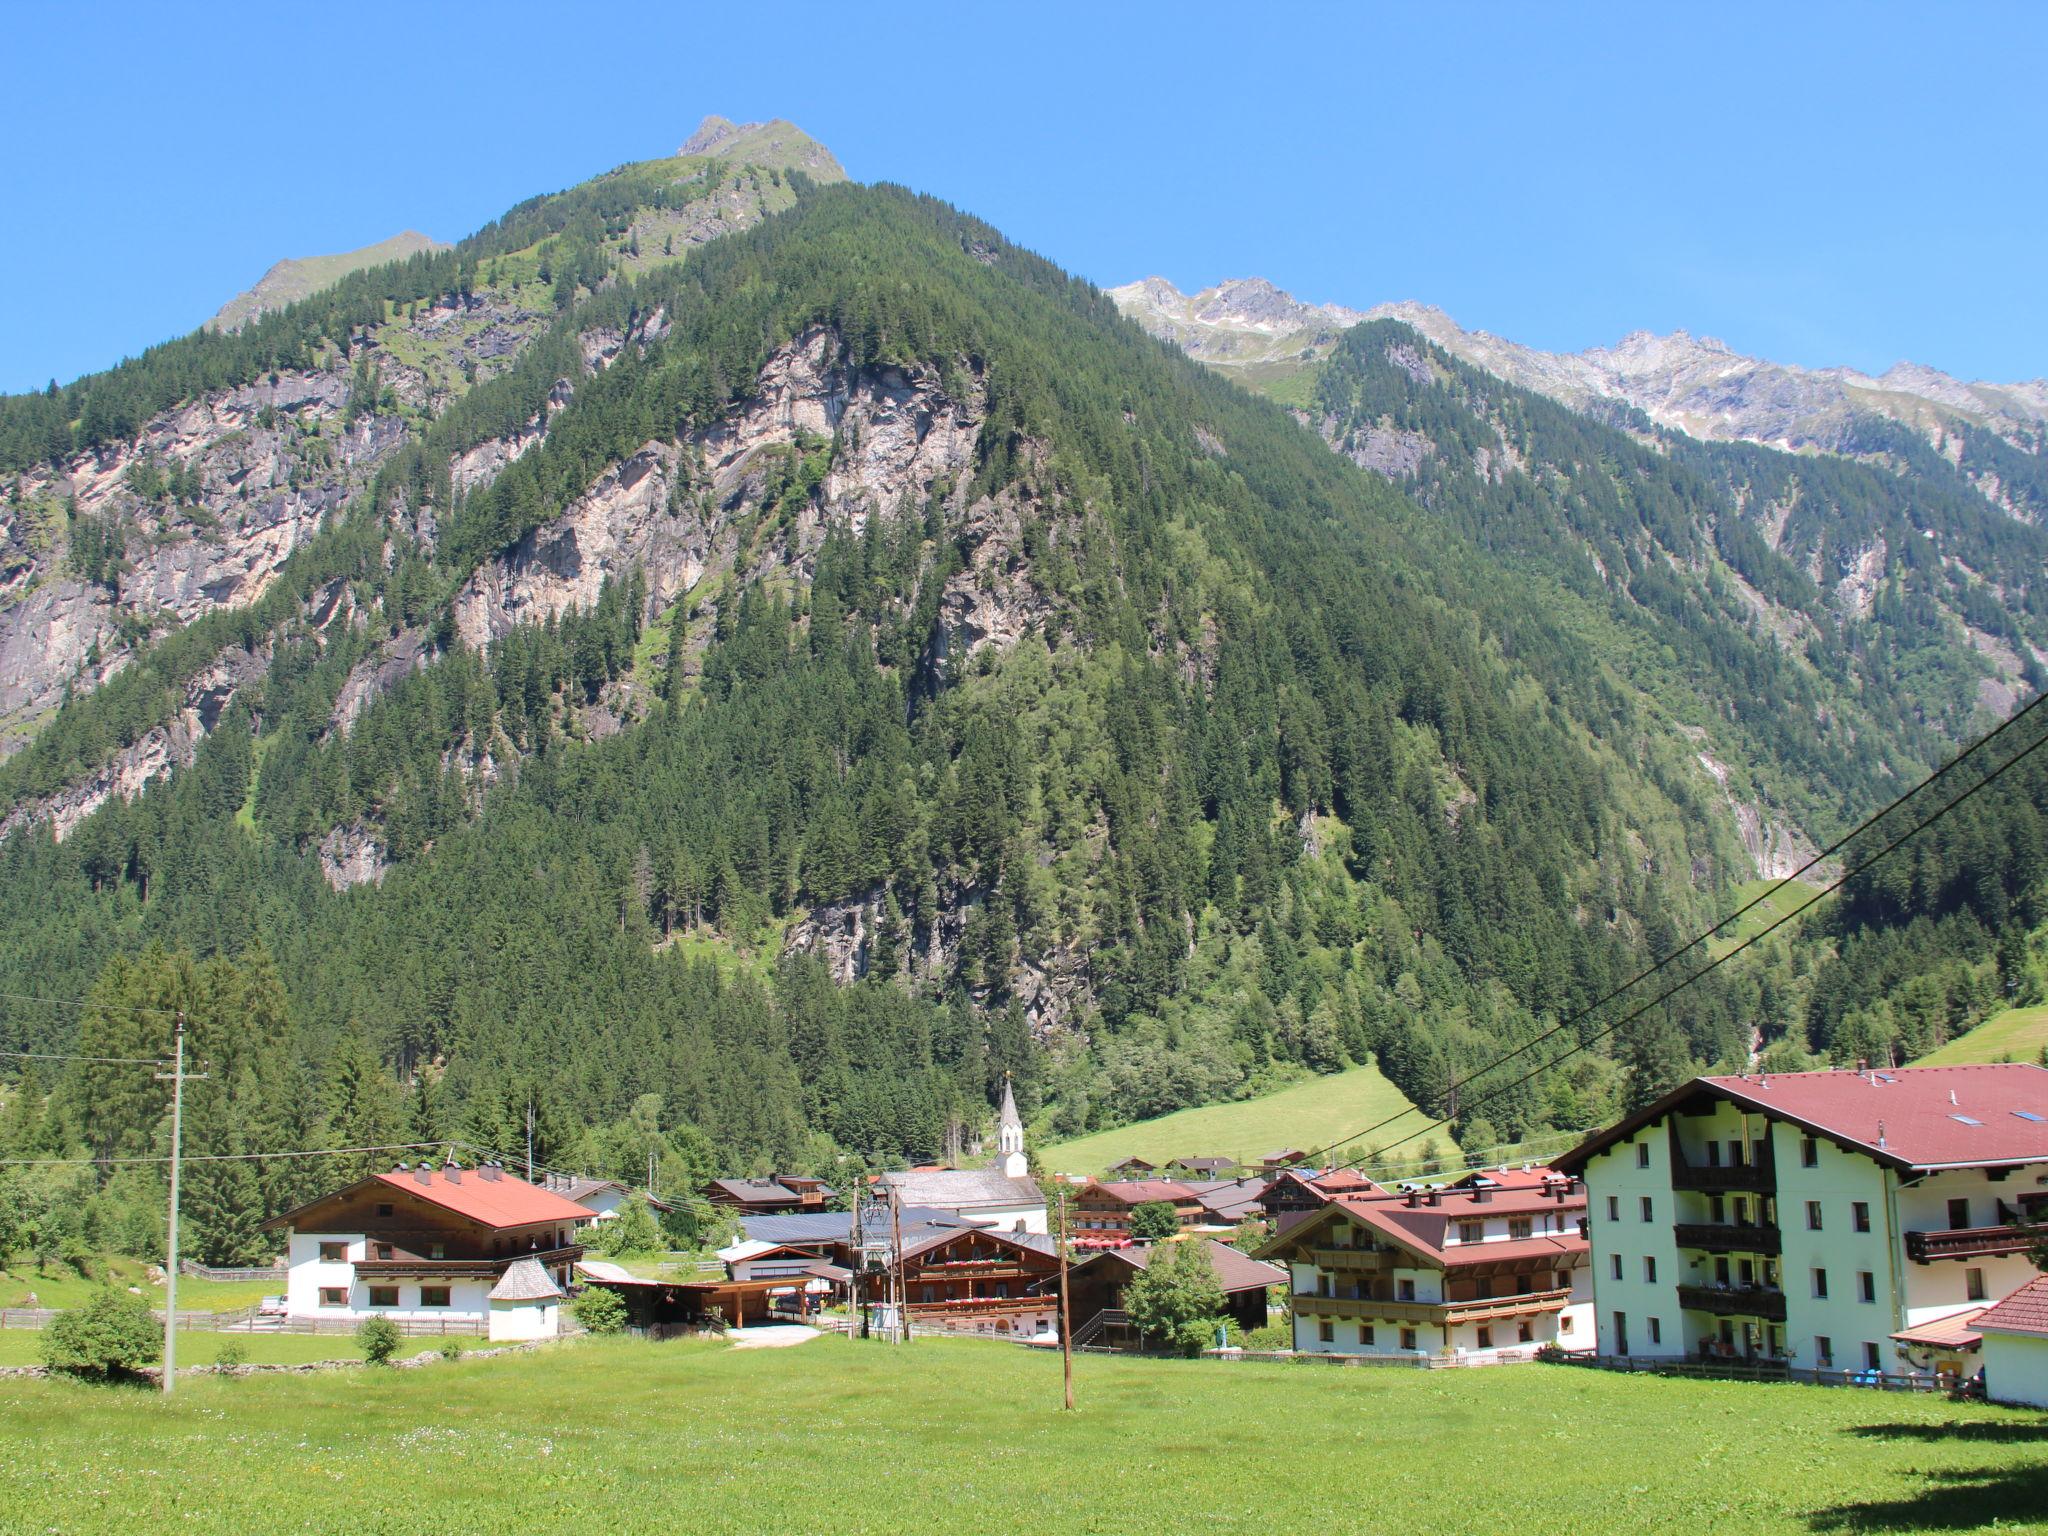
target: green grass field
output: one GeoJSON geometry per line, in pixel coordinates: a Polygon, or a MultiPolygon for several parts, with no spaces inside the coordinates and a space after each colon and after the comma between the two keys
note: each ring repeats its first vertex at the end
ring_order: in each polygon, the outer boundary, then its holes
{"type": "MultiPolygon", "coordinates": [[[[1809,882],[1759,880],[1745,883],[1735,888],[1725,910],[1733,911],[1768,891],[1771,895],[1718,934],[1706,946],[1710,957],[1718,958],[1754,936],[1768,925],[1800,909],[1810,901],[1819,887],[1809,882]]],[[[1796,923],[1776,930],[1779,937],[1791,932],[1796,923]]]]}
{"type": "MultiPolygon", "coordinates": [[[[0,1308],[30,1307],[67,1308],[83,1305],[103,1283],[137,1287],[154,1307],[163,1305],[164,1287],[148,1283],[145,1262],[121,1256],[97,1260],[106,1279],[86,1278],[65,1265],[54,1265],[47,1273],[22,1260],[10,1268],[0,1266],[0,1308]]],[[[179,1280],[177,1303],[179,1311],[229,1311],[255,1304],[264,1296],[283,1292],[285,1278],[281,1277],[256,1281],[208,1281],[186,1276],[179,1280]]]]}
{"type": "Polygon", "coordinates": [[[2048,1005],[2009,1009],[1951,1040],[1913,1064],[1921,1066],[1932,1066],[2005,1061],[2039,1063],[2043,1049],[2048,1047],[2048,1005]]]}
{"type": "MultiPolygon", "coordinates": [[[[1174,1157],[1208,1155],[1254,1160],[1269,1152],[1289,1148],[1314,1150],[1412,1107],[1376,1067],[1368,1066],[1310,1079],[1256,1098],[1189,1109],[1042,1148],[1039,1161],[1052,1171],[1096,1175],[1116,1161],[1135,1154],[1159,1165],[1174,1157]]],[[[1418,1111],[1348,1150],[1362,1153],[1369,1145],[1385,1146],[1429,1123],[1418,1111]]],[[[1448,1157],[1456,1150],[1448,1132],[1434,1132],[1439,1149],[1448,1157]]],[[[1419,1140],[1392,1154],[1402,1158],[1418,1157],[1419,1140]]]]}
{"type": "Polygon", "coordinates": [[[366,1370],[293,1377],[190,1378],[169,1403],[145,1391],[40,1381],[0,1381],[0,1531],[90,1533],[179,1527],[229,1531],[345,1530],[356,1536],[443,1531],[602,1529],[1056,1532],[1208,1531],[1709,1532],[1960,1529],[2002,1521],[2002,1529],[2048,1529],[2048,1423],[2035,1414],[1845,1389],[1672,1381],[1550,1366],[1435,1372],[1084,1357],[1076,1363],[1078,1411],[1061,1413],[1059,1359],[996,1343],[921,1341],[905,1349],[826,1338],[789,1350],[736,1351],[719,1344],[582,1341],[533,1354],[394,1373],[366,1370]]]}
{"type": "MultiPolygon", "coordinates": [[[[232,1340],[241,1348],[245,1364],[293,1364],[327,1360],[360,1360],[363,1356],[352,1335],[322,1335],[271,1333],[240,1334],[179,1329],[178,1358],[181,1367],[216,1364],[222,1344],[232,1340]]],[[[0,1331],[0,1366],[41,1364],[37,1330],[11,1328],[0,1331]]],[[[404,1357],[440,1347],[440,1338],[402,1339],[399,1352],[404,1357]]],[[[484,1348],[489,1341],[473,1338],[459,1340],[467,1348],[484,1348]]]]}

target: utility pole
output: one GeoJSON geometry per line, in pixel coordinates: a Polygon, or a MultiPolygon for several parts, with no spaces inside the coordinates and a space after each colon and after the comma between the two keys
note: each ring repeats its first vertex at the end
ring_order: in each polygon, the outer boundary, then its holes
{"type": "Polygon", "coordinates": [[[1060,1263],[1060,1333],[1063,1364],[1064,1394],[1064,1411],[1073,1411],[1074,1405],[1069,1289],[1068,1244],[1066,1202],[1067,1187],[1063,1177],[1059,1184],[1057,1245],[1060,1263]]]}
{"type": "Polygon", "coordinates": [[[910,1337],[907,1313],[907,1290],[904,1277],[902,1240],[900,1218],[900,1191],[892,1186],[890,1196],[893,1268],[896,1308],[897,1342],[908,1342],[910,1337]]]}
{"type": "Polygon", "coordinates": [[[533,1132],[534,1120],[532,1096],[530,1090],[526,1110],[526,1150],[525,1165],[527,1182],[531,1183],[533,1179],[533,1132]]]}
{"type": "Polygon", "coordinates": [[[167,1234],[166,1304],[163,1347],[162,1392],[167,1396],[173,1393],[176,1373],[177,1288],[179,1269],[178,1235],[182,1146],[182,1090],[186,1075],[184,1070],[185,1014],[182,1008],[175,1013],[174,1034],[174,1067],[170,1073],[156,1073],[158,1080],[168,1078],[173,1084],[170,1183],[167,1234]]]}

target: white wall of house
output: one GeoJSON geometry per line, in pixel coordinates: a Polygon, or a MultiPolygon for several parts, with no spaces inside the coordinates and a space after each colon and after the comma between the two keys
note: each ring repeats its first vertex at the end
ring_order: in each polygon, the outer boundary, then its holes
{"type": "Polygon", "coordinates": [[[1049,1232],[1047,1208],[1042,1202],[1037,1204],[993,1205],[960,1209],[956,1213],[962,1220],[974,1226],[1008,1232],[1018,1231],[1042,1234],[1049,1232]]]}
{"type": "Polygon", "coordinates": [[[1982,1353],[1987,1394],[1990,1401],[2048,1409],[2048,1339],[2037,1335],[2011,1334],[1987,1331],[1983,1334],[1982,1353]]]}
{"type": "MultiPolygon", "coordinates": [[[[1906,1325],[1915,1326],[1975,1306],[1997,1301],[2027,1283],[2037,1273],[2023,1253],[1902,1263],[1906,1325]]],[[[2000,1226],[2000,1204],[2016,1208],[2020,1192],[2037,1192],[2038,1169],[2026,1168],[1995,1181],[1982,1169],[1945,1170],[1896,1189],[1897,1223],[1900,1231],[1942,1232],[1950,1229],[1949,1200],[1967,1201],[1970,1226],[2000,1226]]]]}
{"type": "Polygon", "coordinates": [[[1898,1369],[1897,1346],[1887,1337],[1909,1322],[1900,1303],[1907,1265],[1890,1204],[1888,1173],[1870,1158],[1816,1138],[1812,1146],[1813,1167],[1806,1166],[1808,1138],[1799,1126],[1780,1122],[1772,1128],[1777,1172],[1777,1217],[1783,1245],[1781,1268],[1787,1300],[1786,1353],[1794,1368],[1807,1369],[1898,1369]],[[1858,1231],[1857,1207],[1866,1214],[1868,1230],[1858,1231]],[[1812,1226],[1814,1207],[1822,1224],[1812,1226]]]}
{"type": "Polygon", "coordinates": [[[287,1309],[290,1316],[355,1320],[376,1314],[403,1321],[429,1321],[455,1316],[483,1319],[491,1312],[487,1297],[492,1282],[489,1278],[463,1277],[444,1280],[412,1278],[373,1282],[354,1277],[353,1263],[368,1256],[364,1233],[292,1233],[288,1248],[287,1309]],[[447,1306],[422,1306],[421,1286],[446,1288],[450,1298],[447,1306]],[[395,1291],[395,1305],[371,1305],[372,1284],[395,1291]],[[321,1257],[322,1244],[343,1244],[344,1259],[330,1260],[321,1257]],[[340,1292],[346,1301],[337,1305],[323,1300],[322,1291],[340,1292]]]}
{"type": "Polygon", "coordinates": [[[489,1314],[488,1331],[491,1340],[524,1340],[556,1337],[559,1332],[560,1304],[557,1300],[533,1301],[487,1301],[489,1314]]]}
{"type": "Polygon", "coordinates": [[[1683,1279],[1673,1225],[1680,1218],[1673,1195],[1667,1132],[1660,1121],[1589,1160],[1585,1172],[1591,1257],[1592,1324],[1574,1321],[1572,1348],[1595,1347],[1599,1353],[1648,1357],[1681,1356],[1697,1342],[1688,1338],[1675,1287],[1683,1279]],[[1650,1202],[1645,1218],[1643,1200],[1650,1202]]]}

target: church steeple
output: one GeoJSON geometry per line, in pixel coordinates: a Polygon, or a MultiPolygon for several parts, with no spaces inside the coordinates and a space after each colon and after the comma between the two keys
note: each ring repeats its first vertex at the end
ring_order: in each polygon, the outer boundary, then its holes
{"type": "Polygon", "coordinates": [[[1025,1153],[1023,1123],[1017,1108],[1009,1077],[1006,1072],[1002,1099],[999,1111],[997,1133],[998,1167],[1006,1177],[1022,1178],[1028,1175],[1028,1160],[1025,1153]]]}

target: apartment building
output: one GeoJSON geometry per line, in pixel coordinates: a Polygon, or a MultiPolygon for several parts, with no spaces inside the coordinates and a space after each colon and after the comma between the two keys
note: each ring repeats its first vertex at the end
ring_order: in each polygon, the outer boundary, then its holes
{"type": "Polygon", "coordinates": [[[2048,1215],[2048,1070],[2027,1064],[1702,1077],[1693,1080],[1582,1144],[1556,1164],[1584,1181],[1600,1354],[1779,1363],[1790,1369],[1902,1372],[1924,1366],[1896,1336],[1984,1306],[2024,1286],[2035,1274],[2026,1257],[2033,1225],[2048,1215]]]}

